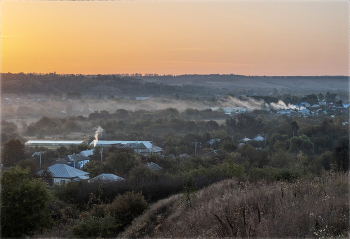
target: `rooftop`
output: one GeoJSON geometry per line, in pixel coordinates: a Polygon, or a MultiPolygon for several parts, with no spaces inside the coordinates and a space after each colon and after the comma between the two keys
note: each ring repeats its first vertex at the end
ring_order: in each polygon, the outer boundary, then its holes
{"type": "MultiPolygon", "coordinates": [[[[77,177],[88,176],[89,173],[79,170],[65,164],[55,164],[51,166],[47,169],[53,174],[51,175],[55,178],[73,178],[77,177]]],[[[39,175],[41,172],[43,171],[39,171],[39,175]]]]}
{"type": "Polygon", "coordinates": [[[34,140],[30,140],[25,143],[26,144],[81,144],[85,142],[83,141],[48,141],[34,140]]]}

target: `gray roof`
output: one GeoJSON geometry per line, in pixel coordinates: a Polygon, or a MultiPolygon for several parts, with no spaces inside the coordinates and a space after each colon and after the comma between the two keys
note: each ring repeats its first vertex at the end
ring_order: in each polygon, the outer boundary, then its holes
{"type": "Polygon", "coordinates": [[[89,150],[81,151],[80,154],[86,156],[86,157],[92,155],[93,155],[93,149],[89,150]]]}
{"type": "Polygon", "coordinates": [[[154,171],[162,170],[164,168],[162,168],[158,165],[152,162],[151,163],[147,163],[145,166],[154,171]]]}
{"type": "Polygon", "coordinates": [[[136,142],[134,143],[129,143],[125,144],[125,147],[129,147],[133,149],[147,149],[147,147],[141,142],[136,142]]]}
{"type": "Polygon", "coordinates": [[[91,159],[83,155],[79,154],[72,154],[74,155],[69,155],[63,158],[66,160],[69,161],[78,161],[87,160],[91,159]]]}
{"type": "Polygon", "coordinates": [[[33,157],[38,156],[42,154],[45,154],[47,152],[45,151],[39,151],[41,152],[36,152],[31,156],[33,157]]]}
{"type": "MultiPolygon", "coordinates": [[[[55,178],[72,178],[84,176],[88,176],[89,173],[79,170],[65,164],[55,164],[51,166],[47,169],[53,174],[51,175],[55,178]]],[[[39,173],[40,174],[41,170],[39,173]]]]}
{"type": "Polygon", "coordinates": [[[243,139],[241,140],[245,142],[247,141],[249,141],[252,140],[246,137],[243,139]]]}
{"type": "MultiPolygon", "coordinates": [[[[96,141],[96,146],[100,146],[113,145],[123,145],[137,143],[143,143],[146,148],[152,148],[152,144],[151,141],[109,141],[103,140],[100,140],[96,141]]],[[[94,145],[95,142],[93,140],[90,144],[90,145],[94,145]]]]}
{"type": "Polygon", "coordinates": [[[219,155],[217,150],[212,150],[214,151],[211,151],[206,154],[205,155],[205,156],[209,156],[210,157],[219,155]]]}
{"type": "Polygon", "coordinates": [[[56,161],[56,164],[67,164],[67,163],[66,159],[62,158],[58,158],[56,161]]]}
{"type": "Polygon", "coordinates": [[[101,174],[91,179],[92,181],[94,180],[109,181],[116,181],[125,180],[124,178],[117,176],[113,174],[101,174]]]}
{"type": "Polygon", "coordinates": [[[154,147],[142,150],[141,153],[155,153],[162,152],[163,150],[163,149],[157,146],[154,146],[154,147]]]}
{"type": "Polygon", "coordinates": [[[255,138],[253,139],[256,141],[262,141],[265,139],[260,135],[259,135],[255,138]]]}

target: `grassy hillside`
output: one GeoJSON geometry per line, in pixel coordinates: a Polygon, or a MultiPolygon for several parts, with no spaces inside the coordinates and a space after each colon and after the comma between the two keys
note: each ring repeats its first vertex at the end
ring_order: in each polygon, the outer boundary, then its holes
{"type": "Polygon", "coordinates": [[[348,175],[328,173],[316,178],[305,180],[299,180],[292,183],[259,181],[252,183],[243,180],[229,179],[212,185],[198,192],[193,194],[191,207],[184,206],[184,197],[180,194],[160,201],[152,205],[149,210],[133,221],[132,225],[125,230],[121,237],[134,238],[158,237],[162,238],[199,237],[209,238],[218,237],[258,237],[271,238],[328,237],[349,237],[349,186],[348,175]]]}

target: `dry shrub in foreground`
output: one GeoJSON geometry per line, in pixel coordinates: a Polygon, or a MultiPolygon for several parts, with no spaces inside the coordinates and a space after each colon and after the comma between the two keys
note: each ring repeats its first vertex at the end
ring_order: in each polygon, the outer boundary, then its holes
{"type": "Polygon", "coordinates": [[[207,238],[216,237],[241,237],[288,238],[311,237],[348,237],[349,227],[349,203],[348,199],[349,189],[348,175],[328,173],[316,178],[307,180],[299,180],[294,183],[275,182],[270,184],[260,181],[254,184],[247,182],[238,182],[230,179],[220,182],[200,191],[195,200],[192,209],[173,210],[173,214],[159,222],[153,231],[142,235],[138,233],[138,237],[203,237],[207,238]]]}
{"type": "Polygon", "coordinates": [[[159,230],[161,225],[167,217],[176,215],[175,211],[182,210],[179,206],[179,195],[174,195],[166,199],[161,200],[154,204],[149,207],[151,208],[139,217],[135,219],[132,223],[119,237],[126,238],[138,238],[147,236],[149,237],[153,237],[155,232],[159,230]]]}

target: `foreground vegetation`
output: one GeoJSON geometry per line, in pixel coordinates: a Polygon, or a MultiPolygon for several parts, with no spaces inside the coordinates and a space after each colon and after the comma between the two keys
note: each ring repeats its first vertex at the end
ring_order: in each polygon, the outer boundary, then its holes
{"type": "Polygon", "coordinates": [[[299,238],[304,237],[321,238],[338,237],[349,238],[349,186],[348,175],[323,172],[322,176],[309,179],[299,179],[292,182],[280,182],[261,180],[251,182],[244,177],[228,179],[210,186],[193,194],[191,207],[183,206],[181,194],[160,201],[153,205],[141,216],[135,219],[130,227],[125,230],[121,237],[132,238],[154,237],[167,238],[183,238],[202,237],[207,238],[240,237],[287,238],[299,238]]]}

